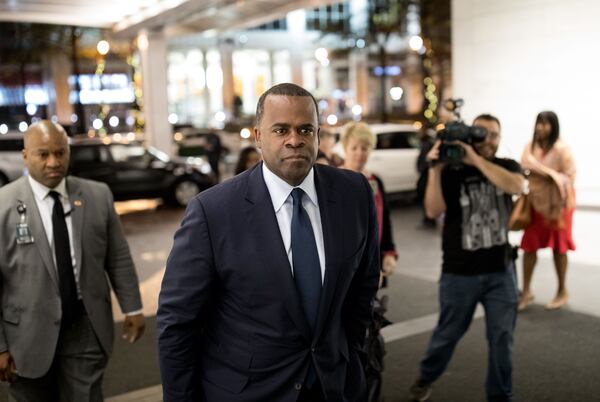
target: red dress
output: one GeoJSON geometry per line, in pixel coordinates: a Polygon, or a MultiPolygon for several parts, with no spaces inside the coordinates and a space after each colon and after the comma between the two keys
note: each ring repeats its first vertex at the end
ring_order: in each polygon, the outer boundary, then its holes
{"type": "Polygon", "coordinates": [[[532,147],[531,143],[527,144],[523,153],[522,162],[523,166],[528,169],[526,154],[531,153],[540,163],[553,169],[569,178],[569,187],[568,191],[570,195],[567,199],[566,207],[563,208],[560,223],[555,222],[551,222],[532,207],[532,221],[529,227],[525,229],[521,242],[521,248],[526,252],[534,252],[541,248],[550,248],[559,253],[564,254],[569,250],[575,250],[576,247],[572,237],[572,225],[575,202],[575,193],[573,187],[573,183],[575,176],[575,166],[572,155],[569,148],[559,139],[550,150],[546,152],[537,146],[532,147]]]}
{"type": "Polygon", "coordinates": [[[557,227],[546,222],[546,219],[534,209],[532,209],[532,221],[530,226],[525,229],[521,242],[521,247],[524,252],[534,252],[541,248],[550,248],[561,254],[565,254],[569,250],[575,250],[576,246],[572,238],[572,222],[574,209],[564,209],[562,217],[562,227],[557,227]]]}

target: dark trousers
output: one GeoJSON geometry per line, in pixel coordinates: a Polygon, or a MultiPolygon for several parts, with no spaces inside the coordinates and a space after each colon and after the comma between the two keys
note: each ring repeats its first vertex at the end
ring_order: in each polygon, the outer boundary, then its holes
{"type": "Polygon", "coordinates": [[[464,276],[444,273],[441,278],[439,295],[440,301],[440,315],[438,323],[430,341],[428,349],[421,363],[421,380],[427,383],[432,383],[444,372],[452,356],[455,346],[469,328],[476,306],[480,301],[485,309],[486,329],[489,351],[486,393],[488,401],[497,401],[508,402],[513,400],[512,383],[512,364],[513,332],[515,327],[517,307],[517,287],[514,267],[511,263],[506,272],[469,276],[464,276]]]}
{"type": "Polygon", "coordinates": [[[321,383],[317,380],[318,381],[309,388],[305,386],[301,389],[297,402],[326,402],[326,398],[322,390],[321,383]]]}
{"type": "Polygon", "coordinates": [[[10,400],[20,402],[102,402],[102,378],[108,359],[101,347],[88,318],[83,309],[81,315],[69,326],[61,329],[53,363],[49,371],[43,377],[34,379],[18,377],[16,382],[10,385],[9,390],[10,400]]]}

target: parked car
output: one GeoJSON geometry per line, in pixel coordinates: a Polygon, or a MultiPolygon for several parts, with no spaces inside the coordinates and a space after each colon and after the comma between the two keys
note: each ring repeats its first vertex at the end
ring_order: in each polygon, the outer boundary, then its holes
{"type": "MultiPolygon", "coordinates": [[[[243,127],[237,130],[235,126],[229,125],[223,129],[182,127],[174,133],[174,138],[177,154],[182,157],[195,156],[211,156],[211,150],[214,150],[216,143],[220,147],[219,158],[222,165],[221,167],[222,173],[226,176],[232,175],[241,149],[253,143],[253,139],[245,138],[241,137],[241,130],[245,128],[251,136],[250,127],[243,127]]],[[[213,158],[213,171],[216,162],[213,158]]]]}
{"type": "Polygon", "coordinates": [[[0,135],[0,187],[22,176],[25,170],[25,168],[22,156],[23,144],[23,134],[17,133],[7,133],[9,134],[0,135]]]}
{"type": "MultiPolygon", "coordinates": [[[[387,194],[415,192],[419,175],[415,167],[419,152],[419,144],[418,131],[412,125],[404,124],[391,124],[370,124],[370,128],[376,136],[376,145],[365,168],[382,178],[387,194]]],[[[344,157],[342,144],[338,143],[335,148],[336,152],[344,157]]],[[[338,135],[341,131],[341,127],[334,130],[338,135]]]]}
{"type": "Polygon", "coordinates": [[[125,200],[162,197],[168,204],[185,206],[200,192],[215,184],[215,179],[207,161],[200,157],[177,160],[173,160],[160,150],[146,146],[140,142],[125,142],[94,139],[76,139],[71,144],[71,159],[70,164],[71,174],[81,177],[104,182],[109,186],[113,193],[115,200],[125,200]]]}

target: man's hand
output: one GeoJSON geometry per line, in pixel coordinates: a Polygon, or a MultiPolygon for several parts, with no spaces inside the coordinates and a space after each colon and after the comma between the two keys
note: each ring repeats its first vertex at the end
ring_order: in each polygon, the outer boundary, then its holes
{"type": "Polygon", "coordinates": [[[439,161],[440,153],[441,140],[436,140],[434,144],[428,153],[427,152],[426,158],[427,162],[432,163],[438,162],[439,161]]]}
{"type": "Polygon", "coordinates": [[[396,267],[397,258],[393,255],[389,254],[391,255],[385,255],[383,258],[382,270],[383,276],[387,277],[393,274],[396,267]]]}
{"type": "Polygon", "coordinates": [[[8,351],[0,353],[0,381],[12,383],[16,381],[18,375],[14,361],[12,357],[8,351]]]}
{"type": "Polygon", "coordinates": [[[142,313],[134,315],[126,316],[123,326],[123,331],[122,338],[130,343],[136,342],[142,335],[144,331],[145,327],[145,319],[142,313]]]}
{"type": "Polygon", "coordinates": [[[471,145],[465,143],[460,141],[454,141],[453,144],[456,145],[461,146],[465,153],[465,154],[462,160],[464,164],[472,166],[477,167],[482,158],[474,149],[471,145]]]}

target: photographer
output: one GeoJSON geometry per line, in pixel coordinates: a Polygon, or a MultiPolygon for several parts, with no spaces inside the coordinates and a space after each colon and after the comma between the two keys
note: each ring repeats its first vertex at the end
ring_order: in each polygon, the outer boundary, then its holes
{"type": "Polygon", "coordinates": [[[420,376],[410,389],[411,400],[426,401],[431,393],[432,383],[440,377],[450,360],[456,345],[469,327],[477,304],[481,302],[485,310],[489,353],[486,391],[487,401],[512,401],[512,348],[518,296],[514,265],[508,242],[507,226],[512,204],[511,195],[521,193],[524,179],[519,164],[513,160],[496,158],[500,137],[500,124],[497,118],[488,114],[477,116],[471,128],[459,122],[449,124],[446,129],[427,156],[430,165],[425,197],[426,213],[431,218],[436,218],[445,212],[442,245],[443,251],[442,273],[439,288],[440,316],[420,368],[420,376]]]}

